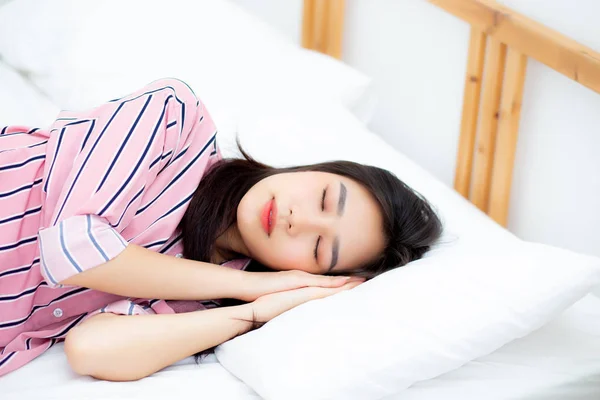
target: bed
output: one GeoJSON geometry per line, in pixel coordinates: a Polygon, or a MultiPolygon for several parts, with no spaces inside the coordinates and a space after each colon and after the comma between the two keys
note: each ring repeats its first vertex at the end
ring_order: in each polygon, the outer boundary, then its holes
{"type": "MultiPolygon", "coordinates": [[[[204,101],[219,126],[219,142],[225,156],[235,156],[235,135],[252,155],[274,165],[304,164],[329,159],[348,159],[388,168],[435,203],[453,238],[474,247],[486,241],[512,241],[514,236],[502,227],[506,221],[527,56],[531,56],[600,94],[600,55],[490,0],[430,0],[438,6],[471,24],[471,32],[455,187],[448,188],[364,126],[375,103],[369,92],[370,78],[334,60],[341,55],[344,0],[304,0],[302,50],[228,1],[171,1],[167,9],[162,1],[143,1],[148,13],[138,17],[139,1],[118,2],[14,0],[0,7],[0,119],[9,123],[48,124],[61,108],[87,107],[125,93],[161,76],[176,76],[187,82],[204,101]],[[157,56],[155,49],[171,41],[165,31],[182,38],[178,53],[157,56]],[[140,32],[139,28],[152,19],[163,20],[163,29],[140,32]],[[164,21],[165,11],[186,10],[177,22],[164,21]],[[119,28],[106,33],[103,27],[107,20],[119,28]],[[220,40],[203,40],[211,34],[220,40]],[[22,33],[14,34],[16,24],[22,33]]],[[[414,400],[445,399],[597,399],[600,395],[600,297],[589,291],[534,331],[436,376],[416,381],[404,390],[386,395],[356,394],[356,399],[414,400]]],[[[191,357],[143,380],[130,383],[109,383],[74,375],[68,368],[60,343],[32,363],[0,379],[1,399],[73,398],[98,399],[174,398],[241,399],[294,399],[263,390],[230,365],[225,353],[210,356],[197,366],[191,357]]]]}

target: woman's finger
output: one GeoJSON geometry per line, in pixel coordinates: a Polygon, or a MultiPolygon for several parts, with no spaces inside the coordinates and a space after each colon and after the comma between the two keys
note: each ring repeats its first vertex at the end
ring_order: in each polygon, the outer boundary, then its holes
{"type": "Polygon", "coordinates": [[[352,289],[356,287],[365,282],[365,279],[363,278],[354,277],[347,283],[340,288],[343,290],[347,290],[352,289]]]}
{"type": "Polygon", "coordinates": [[[336,288],[341,287],[347,284],[355,282],[361,283],[365,282],[365,278],[361,277],[353,276],[344,276],[342,277],[330,277],[334,279],[333,280],[330,287],[336,288]]]}
{"type": "Polygon", "coordinates": [[[316,276],[315,284],[316,286],[333,288],[340,287],[347,283],[352,279],[348,276],[316,276]]]}
{"type": "Polygon", "coordinates": [[[327,297],[334,294],[355,288],[361,284],[364,283],[365,279],[357,277],[352,277],[348,282],[343,285],[338,287],[328,288],[313,288],[319,292],[318,297],[327,297]]]}

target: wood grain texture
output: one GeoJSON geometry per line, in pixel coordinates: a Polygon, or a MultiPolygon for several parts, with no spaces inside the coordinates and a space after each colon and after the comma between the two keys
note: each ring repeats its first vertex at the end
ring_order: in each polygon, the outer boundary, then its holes
{"type": "Polygon", "coordinates": [[[303,13],[302,36],[302,46],[308,49],[315,50],[339,59],[341,58],[343,37],[343,27],[345,7],[345,0],[304,0],[303,13]]]}
{"type": "MultiPolygon", "coordinates": [[[[514,161],[527,59],[530,57],[600,94],[600,53],[573,40],[568,37],[492,0],[427,0],[472,25],[471,33],[456,170],[454,185],[456,190],[501,224],[505,225],[507,220],[514,161]],[[484,66],[484,54],[486,50],[486,39],[489,54],[484,66]],[[510,49],[506,59],[506,48],[510,49]],[[506,61],[506,78],[504,73],[506,61]]],[[[304,0],[302,45],[340,59],[342,50],[342,38],[345,0],[304,0]]]]}
{"type": "Polygon", "coordinates": [[[315,17],[315,10],[316,0],[304,0],[303,7],[302,34],[302,46],[309,49],[312,49],[314,38],[313,40],[314,35],[315,17]]]}
{"type": "Polygon", "coordinates": [[[468,198],[471,182],[471,174],[473,166],[473,155],[476,137],[478,117],[480,102],[481,84],[483,77],[486,43],[487,38],[484,33],[472,27],[470,35],[470,40],[466,74],[464,86],[464,93],[461,124],[457,156],[454,187],[463,197],[468,198]]]}
{"type": "Polygon", "coordinates": [[[480,114],[480,119],[477,140],[473,174],[473,184],[470,197],[471,202],[487,214],[495,144],[498,123],[499,111],[506,53],[506,45],[491,38],[489,42],[489,49],[485,65],[483,91],[480,114]]]}
{"type": "Polygon", "coordinates": [[[573,40],[564,35],[491,0],[427,0],[458,17],[490,36],[525,55],[533,58],[596,92],[600,94],[600,53],[573,40]]]}
{"type": "Polygon", "coordinates": [[[509,49],[506,62],[505,75],[503,83],[497,139],[492,178],[492,185],[490,191],[490,201],[489,216],[504,227],[507,223],[514,163],[518,137],[518,132],[527,62],[527,57],[517,50],[509,49]]]}
{"type": "Polygon", "coordinates": [[[327,31],[328,29],[327,38],[328,36],[326,53],[338,59],[341,59],[342,51],[343,35],[345,8],[345,0],[335,0],[329,2],[329,9],[327,31]]]}

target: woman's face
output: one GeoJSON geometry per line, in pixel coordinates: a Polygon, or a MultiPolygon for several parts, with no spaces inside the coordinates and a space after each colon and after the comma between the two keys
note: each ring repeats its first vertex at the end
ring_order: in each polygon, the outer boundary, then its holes
{"type": "Polygon", "coordinates": [[[237,226],[250,257],[275,270],[301,270],[317,274],[325,274],[331,272],[348,272],[375,259],[383,250],[385,241],[381,215],[377,202],[363,186],[348,178],[334,174],[313,171],[284,173],[271,176],[257,183],[245,194],[237,208],[237,226]]]}

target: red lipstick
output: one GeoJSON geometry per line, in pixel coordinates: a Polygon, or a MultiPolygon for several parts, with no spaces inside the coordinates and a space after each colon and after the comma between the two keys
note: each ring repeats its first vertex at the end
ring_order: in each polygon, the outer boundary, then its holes
{"type": "Polygon", "coordinates": [[[275,200],[271,198],[265,205],[262,210],[261,215],[261,223],[265,232],[269,235],[271,234],[275,226],[276,219],[277,215],[277,208],[275,200]]]}

